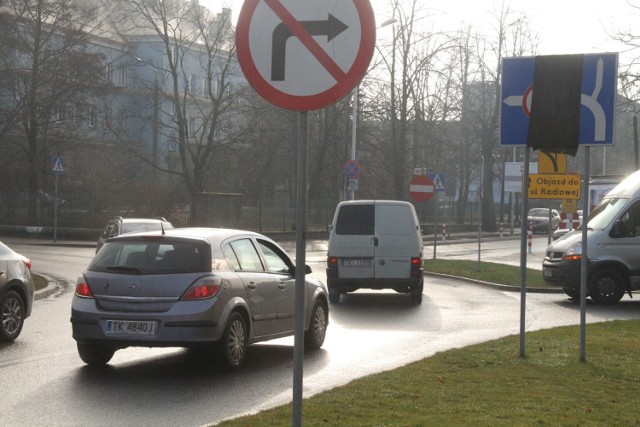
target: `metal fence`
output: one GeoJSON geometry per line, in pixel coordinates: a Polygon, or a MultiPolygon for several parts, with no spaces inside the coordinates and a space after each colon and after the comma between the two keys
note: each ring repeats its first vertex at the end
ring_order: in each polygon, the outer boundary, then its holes
{"type": "MultiPolygon", "coordinates": [[[[251,197],[238,194],[218,194],[206,193],[198,197],[195,208],[196,212],[194,222],[191,213],[192,206],[182,197],[167,195],[156,195],[141,193],[126,197],[100,196],[93,194],[81,194],[65,195],[58,200],[57,219],[54,210],[54,197],[43,193],[32,196],[36,206],[29,215],[29,194],[22,192],[0,192],[0,225],[53,227],[98,229],[103,227],[107,220],[115,216],[130,217],[164,217],[176,226],[186,226],[191,225],[235,228],[253,230],[261,232],[290,231],[295,230],[295,217],[296,199],[282,197],[264,198],[251,197]]],[[[308,201],[307,230],[325,230],[332,219],[337,202],[326,199],[308,201]]]]}

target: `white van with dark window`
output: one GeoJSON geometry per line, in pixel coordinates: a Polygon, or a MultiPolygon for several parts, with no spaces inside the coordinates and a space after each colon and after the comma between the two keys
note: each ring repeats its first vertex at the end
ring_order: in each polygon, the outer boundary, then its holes
{"type": "Polygon", "coordinates": [[[341,293],[356,291],[361,288],[374,289],[392,289],[400,293],[410,294],[412,303],[418,304],[422,303],[423,281],[423,249],[421,228],[413,205],[409,202],[386,200],[358,200],[338,203],[331,226],[328,248],[327,271],[327,283],[331,303],[339,302],[341,293]]]}

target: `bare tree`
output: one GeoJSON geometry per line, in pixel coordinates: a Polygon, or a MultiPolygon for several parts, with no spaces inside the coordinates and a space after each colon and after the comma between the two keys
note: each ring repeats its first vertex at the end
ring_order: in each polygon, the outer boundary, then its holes
{"type": "Polygon", "coordinates": [[[79,140],[79,136],[70,125],[81,115],[82,100],[99,88],[95,85],[102,73],[101,54],[89,50],[88,45],[96,15],[95,6],[90,3],[70,0],[9,0],[2,3],[0,11],[0,82],[2,89],[2,129],[0,135],[4,141],[11,140],[11,145],[17,147],[26,165],[29,200],[28,220],[31,225],[37,223],[36,193],[43,189],[48,170],[48,159],[51,155],[64,152],[65,148],[79,140]]]}
{"type": "Polygon", "coordinates": [[[478,195],[482,212],[482,230],[493,231],[497,229],[493,185],[497,174],[496,159],[501,160],[498,150],[498,134],[500,101],[500,74],[502,57],[521,56],[526,53],[534,54],[538,41],[530,31],[526,17],[511,10],[509,6],[503,4],[493,13],[494,23],[493,34],[476,34],[469,28],[460,32],[455,53],[458,66],[461,138],[460,154],[463,160],[460,171],[460,180],[458,184],[458,199],[457,222],[462,222],[466,213],[471,181],[482,179],[481,188],[483,193],[478,195]]]}
{"type": "Polygon", "coordinates": [[[177,146],[177,162],[164,163],[140,147],[134,149],[135,153],[160,171],[179,176],[191,198],[191,222],[195,224],[197,212],[196,208],[199,195],[207,189],[207,179],[217,159],[216,154],[236,141],[240,118],[232,113],[242,87],[236,84],[240,71],[235,60],[234,34],[230,25],[230,9],[216,15],[196,2],[180,1],[132,0],[116,2],[113,24],[123,39],[130,40],[140,36],[150,37],[147,48],[153,49],[156,63],[146,63],[162,75],[161,96],[168,101],[172,113],[164,114],[169,120],[152,124],[173,144],[177,146]]]}

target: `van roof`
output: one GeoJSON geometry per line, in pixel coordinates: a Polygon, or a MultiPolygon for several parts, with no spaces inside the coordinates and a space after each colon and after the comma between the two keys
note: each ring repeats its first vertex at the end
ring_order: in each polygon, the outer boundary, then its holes
{"type": "Polygon", "coordinates": [[[406,201],[392,200],[350,200],[348,201],[344,201],[339,203],[339,205],[350,204],[407,204],[411,205],[411,203],[406,201]]]}
{"type": "Polygon", "coordinates": [[[620,197],[631,197],[636,193],[640,191],[640,170],[633,173],[628,176],[608,193],[607,197],[613,196],[620,197]]]}

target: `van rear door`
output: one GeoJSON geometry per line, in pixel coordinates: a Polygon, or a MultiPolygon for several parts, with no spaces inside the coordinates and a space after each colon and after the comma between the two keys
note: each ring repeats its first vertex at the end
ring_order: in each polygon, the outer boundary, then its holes
{"type": "Polygon", "coordinates": [[[331,246],[331,255],[339,258],[338,272],[340,278],[374,278],[374,269],[375,241],[374,237],[375,227],[375,205],[371,203],[361,204],[346,204],[340,206],[334,225],[331,246]]]}
{"type": "Polygon", "coordinates": [[[376,202],[376,227],[375,240],[377,244],[375,248],[375,278],[391,278],[402,279],[410,277],[411,258],[421,256],[421,238],[417,229],[417,218],[414,211],[409,204],[376,202]]]}

